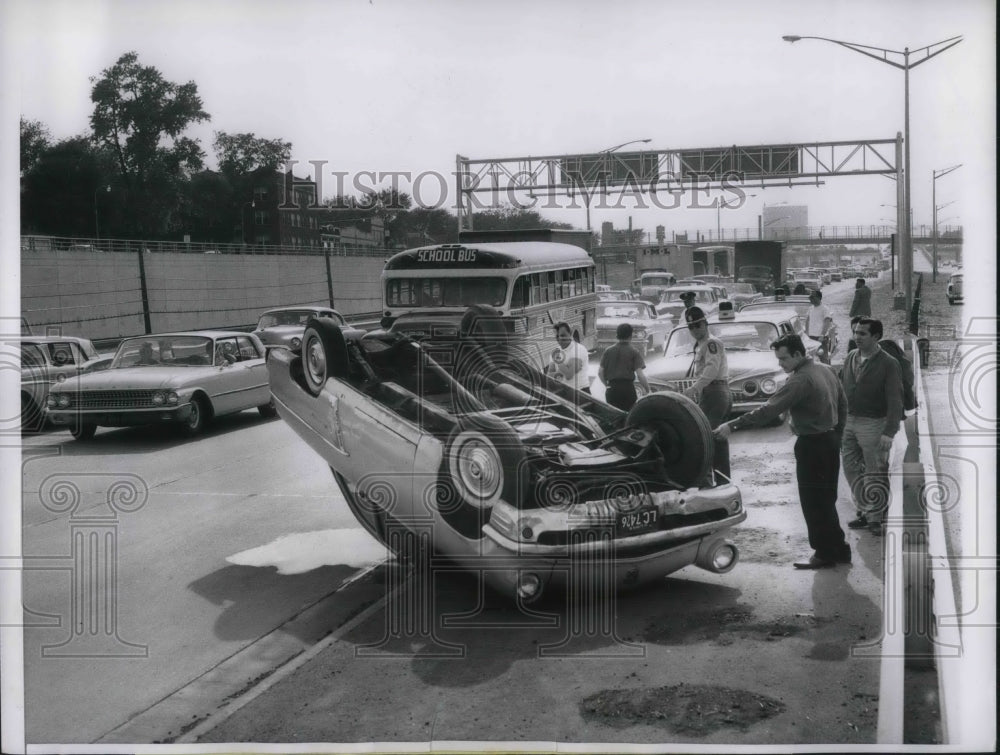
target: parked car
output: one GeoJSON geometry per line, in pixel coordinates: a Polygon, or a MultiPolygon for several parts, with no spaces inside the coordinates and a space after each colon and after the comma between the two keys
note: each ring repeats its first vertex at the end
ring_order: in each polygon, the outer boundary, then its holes
{"type": "Polygon", "coordinates": [[[739,552],[724,539],[728,529],[746,518],[738,488],[711,473],[713,438],[702,410],[681,395],[645,395],[628,414],[542,374],[518,355],[494,309],[478,306],[465,314],[457,337],[415,341],[387,331],[349,340],[333,321],[317,317],[306,327],[301,354],[277,348],[267,362],[277,412],[328,464],[348,506],[369,534],[398,551],[410,542],[431,570],[442,560],[481,576],[489,586],[529,603],[572,575],[606,578],[618,587],[644,583],[691,564],[722,574],[733,567],[739,552]]]}
{"type": "Polygon", "coordinates": [[[681,286],[672,287],[662,292],[661,297],[655,308],[659,316],[669,315],[675,323],[680,323],[682,314],[685,307],[681,295],[690,292],[695,294],[694,304],[702,309],[706,315],[711,315],[718,311],[718,299],[715,290],[704,284],[699,285],[681,286]]]}
{"type": "Polygon", "coordinates": [[[40,429],[44,422],[44,411],[51,388],[75,376],[107,368],[110,363],[110,357],[101,355],[89,339],[66,336],[29,336],[13,339],[20,345],[21,375],[21,430],[34,431],[40,429]]]}
{"type": "Polygon", "coordinates": [[[747,304],[758,300],[762,295],[754,289],[753,284],[743,282],[729,284],[729,297],[737,311],[747,304]]]}
{"type": "Polygon", "coordinates": [[[117,427],[166,423],[180,425],[191,436],[201,433],[213,418],[255,407],[264,418],[275,416],[268,385],[264,346],[254,334],[220,330],[167,333],[124,339],[106,370],[62,382],[48,393],[46,414],[53,424],[68,428],[77,440],[90,440],[100,426],[117,427]]]}
{"type": "Polygon", "coordinates": [[[348,327],[344,318],[337,310],[327,307],[307,305],[276,308],[269,310],[260,315],[257,325],[253,332],[267,348],[277,346],[293,349],[299,349],[306,322],[313,316],[330,318],[342,327],[348,327]]]}
{"type": "Polygon", "coordinates": [[[659,316],[652,304],[644,301],[618,300],[620,301],[599,301],[597,307],[597,351],[602,352],[616,343],[616,330],[621,323],[628,323],[633,327],[632,344],[645,356],[647,352],[662,349],[673,326],[673,322],[669,315],[659,316]]]}
{"type": "Polygon", "coordinates": [[[820,290],[823,285],[822,279],[814,273],[803,273],[796,276],[794,280],[793,291],[795,286],[801,284],[805,286],[807,290],[820,290]]]}
{"type": "Polygon", "coordinates": [[[950,275],[946,290],[947,299],[950,305],[964,302],[963,291],[963,273],[959,272],[950,275]]]}
{"type": "MultiPolygon", "coordinates": [[[[732,319],[721,321],[710,319],[709,328],[711,334],[722,341],[726,354],[729,371],[728,382],[733,401],[733,415],[751,411],[767,401],[786,382],[787,376],[779,366],[770,345],[780,337],[798,332],[794,313],[762,310],[753,314],[747,314],[744,309],[732,319]]],[[[664,352],[664,359],[658,361],[645,372],[651,389],[682,392],[696,381],[688,375],[696,342],[687,327],[677,327],[670,334],[664,352]]],[[[808,356],[815,356],[821,344],[803,336],[808,356]]]]}

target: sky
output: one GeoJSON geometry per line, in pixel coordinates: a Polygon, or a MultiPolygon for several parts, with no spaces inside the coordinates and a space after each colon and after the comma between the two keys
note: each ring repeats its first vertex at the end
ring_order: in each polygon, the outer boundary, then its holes
{"type": "MultiPolygon", "coordinates": [[[[963,34],[963,43],[911,71],[912,198],[915,225],[931,224],[931,171],[961,163],[963,167],[937,183],[942,224],[991,223],[995,203],[980,194],[993,191],[995,156],[995,5],[984,0],[831,2],[680,2],[575,0],[480,2],[402,0],[153,2],[44,0],[5,6],[19,31],[13,38],[19,70],[19,112],[45,123],[57,139],[88,131],[90,80],[129,49],[174,82],[195,81],[211,120],[189,130],[210,156],[214,131],[243,132],[291,141],[299,175],[313,174],[309,161],[322,161],[323,195],[336,194],[333,171],[347,173],[345,188],[376,183],[366,172],[408,171],[420,184],[402,178],[400,188],[433,205],[444,192],[435,174],[444,175],[453,211],[455,153],[475,159],[599,151],[632,139],[651,139],[639,148],[668,149],[810,141],[886,139],[903,130],[903,72],[822,40],[784,43],[782,34],[817,35],[902,51],[963,34]]],[[[722,211],[722,227],[755,228],[764,204],[808,204],[810,225],[886,225],[895,219],[895,181],[880,176],[829,178],[824,185],[758,190],[740,209],[722,211]]],[[[648,230],[713,230],[719,220],[714,209],[690,209],[690,199],[676,209],[644,209],[627,200],[620,210],[592,206],[592,228],[607,220],[648,230]]],[[[585,228],[585,211],[577,208],[542,211],[545,216],[585,228]]]]}

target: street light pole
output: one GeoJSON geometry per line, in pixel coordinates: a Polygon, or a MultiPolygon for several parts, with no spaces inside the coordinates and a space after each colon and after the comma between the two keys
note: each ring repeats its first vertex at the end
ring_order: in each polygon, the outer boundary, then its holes
{"type": "Polygon", "coordinates": [[[959,164],[945,169],[933,170],[932,175],[932,205],[933,209],[932,246],[932,282],[936,282],[938,270],[938,210],[948,205],[943,205],[939,207],[936,203],[936,180],[962,166],[959,164]]]}
{"type": "MultiPolygon", "coordinates": [[[[910,168],[909,95],[909,70],[963,41],[962,37],[958,36],[939,41],[913,51],[914,53],[924,52],[925,56],[916,62],[910,63],[911,50],[907,47],[902,52],[888,49],[817,36],[783,35],[782,40],[792,43],[805,39],[825,41],[844,47],[904,71],[904,155],[902,176],[903,182],[900,205],[901,267],[901,275],[905,281],[907,313],[912,310],[912,274],[913,254],[910,221],[911,217],[910,168]],[[902,63],[889,59],[889,55],[902,56],[902,63]]],[[[897,177],[900,171],[897,162],[897,177]]]]}
{"type": "MultiPolygon", "coordinates": [[[[649,137],[642,139],[634,139],[600,151],[596,154],[609,154],[616,151],[621,148],[632,144],[641,143],[648,143],[652,140],[649,137]]],[[[592,193],[588,191],[581,184],[581,191],[585,197],[586,215],[586,228],[588,232],[591,231],[590,206],[592,197],[592,193]]]]}
{"type": "MultiPolygon", "coordinates": [[[[721,209],[724,207],[736,206],[739,202],[731,204],[727,201],[719,200],[716,202],[717,214],[717,236],[719,241],[722,242],[721,229],[721,209]]],[[[750,198],[756,197],[756,194],[750,194],[742,196],[744,200],[750,198]]]]}

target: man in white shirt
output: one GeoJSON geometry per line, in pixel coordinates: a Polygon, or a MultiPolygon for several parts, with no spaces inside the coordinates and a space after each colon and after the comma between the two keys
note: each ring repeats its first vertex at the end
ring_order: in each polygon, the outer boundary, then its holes
{"type": "Polygon", "coordinates": [[[821,362],[830,365],[831,357],[830,349],[831,345],[830,331],[833,326],[832,314],[826,306],[822,304],[822,293],[816,289],[809,293],[809,299],[812,305],[806,316],[806,333],[811,338],[820,341],[821,347],[818,355],[821,362]]]}
{"type": "Polygon", "coordinates": [[[573,339],[571,329],[568,323],[560,322],[555,325],[558,348],[552,351],[546,370],[550,376],[586,393],[590,393],[588,373],[588,354],[586,348],[580,343],[573,339]]]}

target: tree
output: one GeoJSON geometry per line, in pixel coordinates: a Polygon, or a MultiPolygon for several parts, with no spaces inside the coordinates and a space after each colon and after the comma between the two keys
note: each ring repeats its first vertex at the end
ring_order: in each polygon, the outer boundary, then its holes
{"type": "Polygon", "coordinates": [[[89,237],[110,235],[118,219],[113,202],[109,198],[109,178],[113,176],[113,163],[108,155],[94,145],[88,136],[77,136],[59,142],[42,150],[22,179],[21,216],[22,231],[28,233],[89,237]]]}
{"type": "Polygon", "coordinates": [[[572,230],[572,224],[552,221],[545,219],[535,210],[518,208],[510,205],[505,205],[498,207],[476,212],[474,216],[474,230],[496,230],[537,229],[542,228],[572,230]]]}
{"type": "Polygon", "coordinates": [[[179,221],[175,215],[181,183],[203,165],[204,153],[198,141],[182,134],[193,123],[208,119],[195,83],[177,84],[166,80],[156,68],[139,64],[137,52],[131,51],[124,54],[98,77],[91,77],[94,108],[90,121],[95,140],[114,154],[125,190],[125,204],[132,226],[128,231],[142,235],[167,235],[179,221]]]}
{"type": "Polygon", "coordinates": [[[47,128],[40,120],[27,120],[21,116],[20,121],[20,173],[22,177],[33,167],[43,152],[50,147],[51,136],[47,128]]]}
{"type": "Polygon", "coordinates": [[[257,137],[251,132],[232,134],[216,131],[213,145],[220,171],[229,178],[242,177],[260,169],[278,170],[287,164],[291,155],[292,143],[275,139],[265,139],[257,137]]]}

